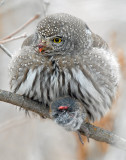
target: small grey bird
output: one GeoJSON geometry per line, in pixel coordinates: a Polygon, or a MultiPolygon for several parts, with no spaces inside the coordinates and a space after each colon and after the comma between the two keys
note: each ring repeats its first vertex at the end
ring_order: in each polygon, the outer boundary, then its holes
{"type": "Polygon", "coordinates": [[[89,131],[87,127],[85,126],[85,122],[86,124],[88,120],[87,118],[87,114],[86,110],[83,106],[82,103],[75,99],[70,97],[61,97],[63,98],[59,98],[52,102],[50,106],[50,115],[53,120],[58,124],[63,127],[68,131],[73,131],[77,132],[80,140],[82,144],[84,144],[80,134],[79,129],[81,128],[82,122],[83,124],[83,128],[88,141],[89,141],[89,131]]]}
{"type": "MultiPolygon", "coordinates": [[[[57,13],[49,16],[41,20],[36,29],[35,33],[29,37],[25,40],[20,51],[13,57],[10,68],[10,85],[13,92],[26,96],[34,100],[41,102],[49,108],[50,104],[58,98],[67,96],[73,98],[82,104],[82,113],[86,111],[89,120],[92,121],[99,120],[110,108],[116,92],[119,80],[119,69],[117,61],[114,55],[113,55],[105,41],[100,37],[92,32],[86,24],[80,19],[75,17],[68,14],[61,13],[57,13]]],[[[76,107],[76,103],[74,106],[76,107]]]]}
{"type": "Polygon", "coordinates": [[[50,114],[53,120],[54,118],[55,122],[64,127],[66,130],[71,131],[76,131],[80,129],[81,125],[83,122],[84,121],[86,122],[87,117],[87,113],[85,108],[83,107],[82,103],[81,103],[77,100],[73,98],[69,97],[61,97],[63,98],[59,98],[55,100],[55,101],[51,103],[50,108],[50,114]]]}

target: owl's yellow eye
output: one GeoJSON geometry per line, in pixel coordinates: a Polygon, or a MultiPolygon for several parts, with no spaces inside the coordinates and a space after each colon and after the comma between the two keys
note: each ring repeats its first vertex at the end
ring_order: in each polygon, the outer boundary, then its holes
{"type": "Polygon", "coordinates": [[[53,42],[56,43],[61,43],[62,39],[58,37],[57,37],[53,39],[53,42]]]}

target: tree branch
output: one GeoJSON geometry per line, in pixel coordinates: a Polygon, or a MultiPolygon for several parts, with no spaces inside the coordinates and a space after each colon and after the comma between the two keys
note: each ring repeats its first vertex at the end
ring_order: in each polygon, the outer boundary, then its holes
{"type": "Polygon", "coordinates": [[[0,90],[0,101],[7,102],[7,103],[14,104],[14,105],[19,106],[24,109],[27,110],[34,112],[38,114],[42,117],[49,118],[49,112],[47,108],[43,105],[42,104],[32,100],[26,97],[10,92],[2,90],[0,90]]]}
{"type": "Polygon", "coordinates": [[[9,50],[5,47],[3,46],[5,45],[0,44],[0,48],[11,58],[12,58],[11,54],[12,55],[9,50]]]}
{"type": "MultiPolygon", "coordinates": [[[[50,118],[49,114],[49,110],[43,105],[42,104],[32,100],[20,95],[6,91],[2,90],[0,90],[0,101],[2,101],[19,106],[24,109],[27,110],[34,112],[38,114],[42,117],[46,118],[50,118]]],[[[89,138],[91,138],[101,142],[105,142],[112,145],[122,149],[125,150],[126,150],[126,140],[122,138],[121,138],[113,133],[104,129],[97,127],[89,123],[85,123],[87,124],[82,125],[80,130],[81,134],[85,135],[83,126],[87,125],[86,126],[89,130],[89,138]]]]}
{"type": "Polygon", "coordinates": [[[37,14],[29,20],[15,31],[9,35],[3,38],[1,41],[8,39],[12,37],[16,34],[20,32],[22,30],[32,22],[41,16],[39,15],[41,14],[37,14]]]}
{"type": "Polygon", "coordinates": [[[50,4],[48,0],[44,0],[43,2],[44,4],[43,5],[43,9],[44,17],[46,17],[47,11],[50,4]]]}
{"type": "Polygon", "coordinates": [[[0,7],[4,4],[5,0],[1,0],[0,3],[0,7]]]}
{"type": "Polygon", "coordinates": [[[22,38],[26,38],[27,36],[27,34],[23,34],[21,35],[16,37],[8,38],[10,39],[0,40],[0,44],[2,44],[12,41],[22,38]]]}
{"type": "MultiPolygon", "coordinates": [[[[126,151],[126,139],[122,138],[111,132],[107,130],[103,129],[99,127],[97,127],[89,123],[85,123],[87,124],[84,124],[86,128],[87,127],[89,131],[89,137],[97,141],[104,142],[105,142],[118,148],[122,149],[126,151]]],[[[80,133],[84,135],[84,133],[83,124],[82,125],[80,131],[80,133]]]]}

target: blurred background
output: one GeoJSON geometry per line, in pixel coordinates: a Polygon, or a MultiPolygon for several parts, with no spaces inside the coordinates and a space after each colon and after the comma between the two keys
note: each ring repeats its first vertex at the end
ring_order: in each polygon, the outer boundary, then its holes
{"type": "MultiPolygon", "coordinates": [[[[95,124],[106,129],[111,130],[122,137],[126,138],[126,81],[126,32],[126,0],[54,0],[0,0],[0,41],[21,26],[38,13],[41,14],[41,19],[46,15],[59,12],[63,12],[71,14],[84,20],[93,32],[99,34],[102,38],[106,40],[116,55],[120,64],[121,79],[119,88],[116,99],[111,110],[100,122],[96,122],[95,124]]],[[[100,143],[90,139],[90,143],[83,137],[85,143],[84,146],[79,142],[78,137],[75,133],[67,132],[62,128],[53,123],[51,120],[44,120],[37,116],[29,115],[31,116],[26,116],[24,111],[15,106],[6,103],[0,102],[0,160],[71,160],[119,160],[126,160],[126,152],[108,145],[104,143],[100,143]]],[[[0,89],[9,90],[9,78],[8,67],[11,59],[0,49],[0,89]]],[[[13,54],[19,50],[24,39],[23,38],[3,44],[13,54]]],[[[33,33],[40,18],[30,24],[17,34],[14,36],[19,36],[25,33],[29,35],[33,33]]]]}

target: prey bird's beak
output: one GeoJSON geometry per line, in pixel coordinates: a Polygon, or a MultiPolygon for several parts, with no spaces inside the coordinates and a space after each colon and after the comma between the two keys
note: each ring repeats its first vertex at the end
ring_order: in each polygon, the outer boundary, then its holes
{"type": "Polygon", "coordinates": [[[44,53],[44,51],[52,50],[53,48],[49,42],[45,40],[43,40],[39,43],[38,48],[40,53],[44,53]]]}
{"type": "Polygon", "coordinates": [[[38,46],[39,50],[40,53],[46,49],[46,45],[47,45],[45,40],[42,40],[39,44],[38,46]]]}
{"type": "Polygon", "coordinates": [[[39,46],[39,52],[42,53],[40,52],[44,51],[45,47],[46,46],[44,46],[40,44],[39,44],[38,48],[39,46]]]}

